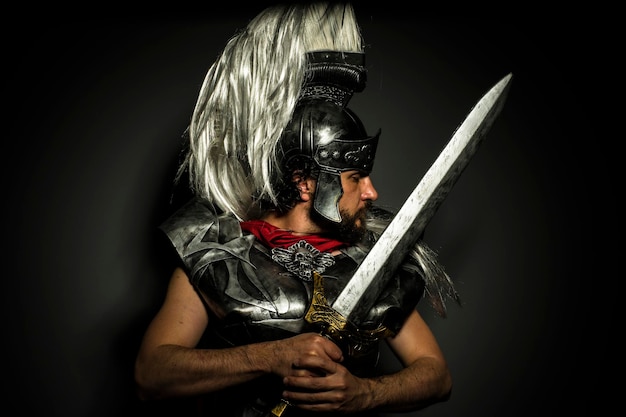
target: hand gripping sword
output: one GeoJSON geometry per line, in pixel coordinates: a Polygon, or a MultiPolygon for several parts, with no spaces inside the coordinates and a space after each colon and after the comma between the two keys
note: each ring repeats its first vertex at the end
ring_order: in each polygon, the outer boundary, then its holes
{"type": "MultiPolygon", "coordinates": [[[[359,265],[355,273],[330,307],[326,302],[320,274],[314,273],[314,289],[313,300],[305,318],[309,323],[321,325],[324,334],[336,341],[344,339],[356,330],[351,324],[355,318],[364,315],[371,309],[380,293],[406,257],[443,201],[466,167],[503,107],[512,77],[510,72],[490,89],[475,105],[400,209],[382,233],[370,251],[359,265]]],[[[283,401],[271,411],[271,416],[281,416],[288,404],[283,401]]],[[[381,336],[375,333],[358,336],[376,338],[381,336]]]]}

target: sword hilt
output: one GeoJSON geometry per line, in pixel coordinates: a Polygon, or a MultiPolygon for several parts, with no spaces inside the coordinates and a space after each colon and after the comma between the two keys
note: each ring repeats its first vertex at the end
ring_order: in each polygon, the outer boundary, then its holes
{"type": "MultiPolygon", "coordinates": [[[[323,276],[318,272],[313,270],[313,279],[314,283],[312,300],[308,310],[305,316],[305,320],[312,325],[320,327],[320,334],[328,338],[338,345],[346,355],[348,359],[361,356],[369,352],[368,348],[378,340],[395,334],[386,327],[382,325],[373,330],[360,330],[339,313],[331,308],[325,296],[323,284],[323,276]]],[[[271,411],[269,417],[282,417],[290,405],[286,400],[281,399],[279,403],[274,406],[271,411]]]]}

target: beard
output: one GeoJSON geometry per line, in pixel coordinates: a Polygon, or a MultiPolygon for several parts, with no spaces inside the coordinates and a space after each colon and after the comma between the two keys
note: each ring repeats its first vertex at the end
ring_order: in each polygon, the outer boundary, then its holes
{"type": "Polygon", "coordinates": [[[312,220],[325,231],[323,235],[337,240],[354,245],[361,241],[367,234],[366,221],[367,213],[371,207],[372,203],[367,201],[365,207],[352,214],[344,210],[340,210],[341,220],[339,224],[330,221],[311,208],[309,215],[312,220]]]}

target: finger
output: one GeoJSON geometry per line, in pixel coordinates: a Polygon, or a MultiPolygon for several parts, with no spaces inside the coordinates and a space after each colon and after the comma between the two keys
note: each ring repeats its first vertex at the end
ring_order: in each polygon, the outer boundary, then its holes
{"type": "Polygon", "coordinates": [[[327,337],[322,337],[325,341],[324,345],[325,353],[333,360],[337,362],[343,361],[343,353],[339,346],[335,343],[331,339],[327,337]]]}
{"type": "Polygon", "coordinates": [[[314,377],[325,376],[323,375],[325,374],[320,371],[314,369],[302,368],[297,367],[293,365],[290,372],[289,376],[300,377],[314,377]]]}
{"type": "Polygon", "coordinates": [[[345,384],[342,379],[334,376],[319,376],[315,377],[309,376],[288,376],[282,379],[286,391],[303,392],[314,393],[327,392],[335,390],[345,390],[345,384]]]}
{"type": "Polygon", "coordinates": [[[331,374],[336,373],[338,368],[340,365],[335,361],[317,356],[304,356],[293,362],[293,367],[300,369],[307,369],[315,373],[323,375],[331,374]]]}
{"type": "Polygon", "coordinates": [[[307,350],[310,355],[315,355],[328,357],[332,360],[337,361],[343,360],[343,353],[337,344],[327,337],[323,336],[319,334],[308,334],[309,338],[306,342],[307,350]]]}
{"type": "Polygon", "coordinates": [[[336,399],[337,395],[335,393],[328,391],[317,392],[295,391],[285,390],[283,393],[283,398],[291,404],[296,405],[301,408],[305,408],[310,410],[327,411],[336,409],[340,403],[336,399]]]}

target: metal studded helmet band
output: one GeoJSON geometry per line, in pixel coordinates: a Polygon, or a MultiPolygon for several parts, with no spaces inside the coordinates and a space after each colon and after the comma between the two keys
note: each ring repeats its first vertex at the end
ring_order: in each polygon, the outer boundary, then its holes
{"type": "Polygon", "coordinates": [[[343,171],[358,170],[369,174],[372,170],[380,132],[373,136],[367,134],[363,124],[356,114],[346,106],[354,91],[362,91],[365,84],[365,69],[363,63],[363,54],[331,51],[323,51],[309,54],[310,74],[291,119],[281,138],[280,145],[281,166],[285,169],[289,170],[304,158],[319,170],[313,204],[314,210],[330,221],[336,223],[340,223],[339,201],[343,193],[340,176],[343,171]]]}

